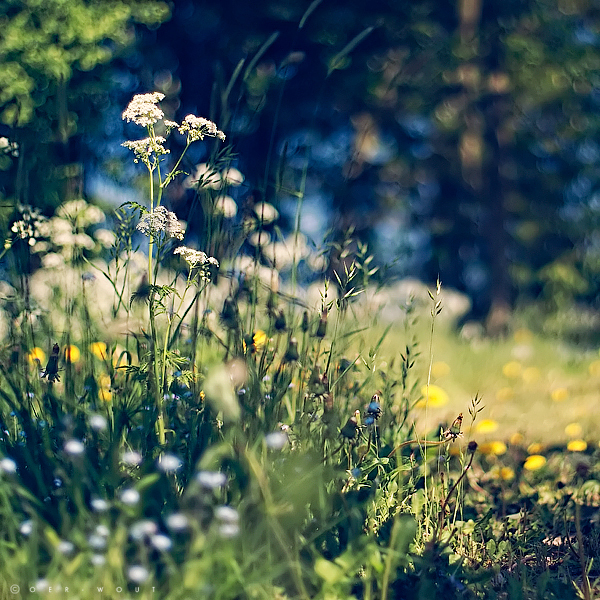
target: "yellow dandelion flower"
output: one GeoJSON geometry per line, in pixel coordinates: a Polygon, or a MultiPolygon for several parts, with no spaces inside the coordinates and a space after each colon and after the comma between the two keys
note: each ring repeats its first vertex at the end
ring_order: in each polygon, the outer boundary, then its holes
{"type": "Polygon", "coordinates": [[[565,428],[565,432],[568,437],[573,439],[581,437],[583,431],[582,426],[578,423],[574,422],[569,424],[565,428]]]}
{"type": "Polygon", "coordinates": [[[27,355],[28,361],[31,363],[38,361],[41,363],[45,363],[46,358],[46,354],[42,349],[38,347],[34,347],[27,355]]]}
{"type": "Polygon", "coordinates": [[[101,375],[98,381],[99,387],[106,389],[110,388],[112,383],[111,378],[109,375],[101,375]]]}
{"type": "Polygon", "coordinates": [[[594,377],[599,377],[600,375],[600,360],[595,360],[589,365],[588,370],[590,375],[594,377]]]}
{"type": "Polygon", "coordinates": [[[536,382],[540,379],[541,375],[540,370],[536,367],[528,367],[523,371],[522,376],[523,379],[526,384],[531,384],[536,382]]]}
{"type": "Polygon", "coordinates": [[[543,449],[543,445],[540,443],[533,443],[528,446],[527,450],[530,455],[536,455],[540,453],[543,449]]]}
{"type": "Polygon", "coordinates": [[[520,433],[516,432],[516,433],[512,434],[509,441],[511,445],[518,446],[523,444],[524,440],[524,436],[520,433]]]}
{"type": "Polygon", "coordinates": [[[523,344],[531,342],[533,338],[532,332],[526,328],[520,328],[515,331],[513,337],[514,341],[519,344],[523,344]]]}
{"type": "Polygon", "coordinates": [[[584,440],[580,439],[574,439],[569,442],[567,446],[567,449],[572,452],[582,452],[586,450],[587,448],[587,444],[584,440]]]}
{"type": "Polygon", "coordinates": [[[490,442],[484,442],[478,445],[478,451],[486,455],[500,455],[504,454],[507,450],[506,443],[499,441],[494,441],[490,442]]]}
{"type": "Polygon", "coordinates": [[[507,447],[505,443],[501,441],[492,441],[491,443],[490,441],[492,453],[495,455],[501,455],[507,452],[507,447]]]}
{"type": "Polygon", "coordinates": [[[89,348],[91,353],[101,360],[105,360],[107,357],[107,346],[105,342],[98,341],[90,344],[89,348]]]}
{"type": "Polygon", "coordinates": [[[439,407],[445,405],[449,399],[448,395],[441,387],[434,385],[430,385],[428,386],[423,386],[421,389],[422,398],[417,403],[416,407],[424,407],[428,405],[430,407],[439,407]]]}
{"type": "Polygon", "coordinates": [[[448,364],[442,361],[438,361],[433,363],[431,369],[431,373],[433,377],[437,379],[442,377],[450,373],[450,368],[448,364]]]}
{"type": "Polygon", "coordinates": [[[524,469],[531,471],[537,470],[543,467],[547,462],[545,457],[538,454],[534,454],[529,456],[526,460],[524,464],[524,469]]]}
{"type": "Polygon", "coordinates": [[[567,389],[563,387],[560,387],[553,390],[552,389],[551,396],[552,400],[556,402],[560,402],[564,401],[569,398],[569,393],[567,389]]]}
{"type": "Polygon", "coordinates": [[[501,479],[505,481],[509,481],[515,478],[515,474],[514,470],[510,467],[502,467],[499,474],[501,479]]]}
{"type": "Polygon", "coordinates": [[[261,352],[264,348],[268,340],[267,334],[261,330],[256,330],[253,335],[253,344],[257,352],[261,352]]]}
{"type": "Polygon", "coordinates": [[[496,399],[502,402],[510,400],[514,397],[514,391],[512,387],[507,386],[499,389],[496,393],[496,399]]]}
{"type": "Polygon", "coordinates": [[[475,426],[475,431],[482,434],[490,433],[496,431],[498,428],[498,423],[491,419],[484,419],[475,426]]]}
{"type": "Polygon", "coordinates": [[[199,393],[199,400],[202,402],[206,401],[205,400],[205,393],[202,389],[199,393]]]}
{"type": "Polygon", "coordinates": [[[112,399],[112,393],[110,389],[103,388],[99,389],[98,394],[99,399],[106,402],[110,402],[112,399]]]}
{"type": "Polygon", "coordinates": [[[502,372],[505,377],[512,379],[518,378],[520,376],[522,368],[520,363],[516,361],[511,361],[507,363],[502,367],[502,372]]]}
{"type": "Polygon", "coordinates": [[[70,345],[65,348],[65,360],[71,363],[77,363],[80,359],[81,353],[78,347],[74,345],[70,345]]]}

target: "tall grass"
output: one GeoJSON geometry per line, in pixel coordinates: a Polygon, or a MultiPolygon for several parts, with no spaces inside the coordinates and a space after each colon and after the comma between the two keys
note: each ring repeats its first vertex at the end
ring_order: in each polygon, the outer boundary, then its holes
{"type": "MultiPolygon", "coordinates": [[[[189,116],[180,124],[164,119],[157,94],[136,98],[123,115],[146,129],[146,139],[126,144],[148,171],[148,205],[128,204],[116,211],[114,240],[102,224],[105,217],[84,201],[66,203],[49,222],[35,214],[36,226],[27,229],[27,211],[23,209],[6,257],[15,265],[3,302],[8,321],[0,368],[0,523],[0,597],[51,595],[59,590],[70,598],[334,598],[546,598],[593,597],[592,559],[598,551],[581,507],[591,512],[598,497],[594,464],[561,463],[563,487],[573,495],[541,494],[556,471],[528,468],[519,447],[511,447],[512,477],[476,480],[491,456],[479,458],[475,441],[463,444],[462,416],[418,436],[419,405],[430,401],[430,379],[418,381],[418,361],[430,372],[435,350],[435,323],[441,309],[440,284],[430,295],[430,336],[424,353],[413,331],[423,309],[413,300],[404,307],[404,325],[393,323],[374,337],[373,314],[366,298],[375,273],[366,247],[343,241],[332,247],[340,265],[321,281],[317,301],[304,296],[296,275],[301,258],[299,216],[291,240],[291,289],[285,291],[277,267],[283,247],[260,241],[272,206],[265,204],[234,221],[222,207],[223,198],[238,176],[231,169],[231,149],[217,150],[194,184],[205,218],[203,248],[196,248],[175,214],[163,206],[163,191],[178,175],[181,156],[165,174],[168,134],[178,130],[188,145],[207,137],[224,138],[214,123],[189,116]],[[383,357],[384,340],[394,337],[395,353],[383,357]],[[16,268],[39,260],[45,269],[16,268]],[[253,237],[252,257],[242,252],[253,237]]],[[[482,407],[476,397],[467,408],[473,422],[482,407]]]]}

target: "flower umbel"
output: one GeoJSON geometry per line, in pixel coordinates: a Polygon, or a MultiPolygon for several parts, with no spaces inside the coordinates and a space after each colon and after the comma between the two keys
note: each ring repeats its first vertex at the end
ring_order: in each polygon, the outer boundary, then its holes
{"type": "Polygon", "coordinates": [[[182,134],[187,134],[188,143],[204,139],[205,136],[213,137],[217,137],[223,141],[225,140],[225,134],[217,128],[215,123],[202,117],[197,117],[191,114],[186,116],[179,128],[179,132],[182,134]]]}
{"type": "Polygon", "coordinates": [[[167,238],[174,238],[182,241],[184,235],[184,231],[176,215],[162,206],[158,206],[154,210],[143,215],[136,228],[144,234],[155,238],[164,233],[167,238]]]}
{"type": "Polygon", "coordinates": [[[164,117],[163,111],[156,104],[165,98],[164,94],[157,92],[135,95],[122,115],[122,119],[128,122],[132,121],[138,125],[145,127],[152,125],[164,117]]]}
{"type": "Polygon", "coordinates": [[[164,147],[165,138],[161,136],[156,136],[154,137],[148,137],[143,139],[123,142],[121,145],[133,151],[135,155],[134,162],[138,162],[141,160],[144,164],[149,165],[151,155],[153,154],[157,156],[167,154],[171,151],[164,147]]]}

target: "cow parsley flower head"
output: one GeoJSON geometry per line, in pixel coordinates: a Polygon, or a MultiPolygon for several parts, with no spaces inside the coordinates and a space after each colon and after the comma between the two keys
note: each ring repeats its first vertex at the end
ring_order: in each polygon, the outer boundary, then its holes
{"type": "Polygon", "coordinates": [[[140,94],[134,96],[125,110],[122,115],[122,119],[128,122],[132,121],[138,125],[145,127],[152,125],[163,118],[165,113],[156,105],[165,98],[164,94],[157,92],[140,94]]]}
{"type": "Polygon", "coordinates": [[[184,231],[175,213],[168,211],[164,206],[159,206],[152,211],[143,215],[135,228],[145,235],[155,238],[163,234],[168,238],[174,238],[182,241],[184,235],[184,231]]]}
{"type": "Polygon", "coordinates": [[[209,280],[211,271],[219,267],[219,263],[216,258],[207,256],[204,252],[193,249],[186,246],[181,246],[173,250],[174,254],[179,254],[187,262],[191,269],[197,268],[201,269],[201,277],[205,280],[209,280]]]}
{"type": "Polygon", "coordinates": [[[133,151],[135,156],[134,161],[136,164],[141,160],[144,164],[149,165],[151,156],[153,155],[158,156],[170,153],[170,150],[164,147],[165,138],[161,136],[156,136],[154,137],[149,137],[138,140],[127,141],[122,143],[121,145],[133,151]]]}
{"type": "Polygon", "coordinates": [[[205,136],[213,137],[217,137],[223,141],[225,140],[225,134],[217,128],[215,123],[202,117],[197,117],[191,114],[186,116],[182,123],[178,129],[181,134],[187,134],[188,143],[204,139],[205,136]]]}

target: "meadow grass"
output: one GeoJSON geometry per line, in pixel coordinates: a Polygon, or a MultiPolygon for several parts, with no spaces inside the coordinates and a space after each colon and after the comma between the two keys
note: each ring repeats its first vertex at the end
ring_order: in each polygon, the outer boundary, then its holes
{"type": "Polygon", "coordinates": [[[145,128],[147,137],[127,145],[148,172],[148,205],[130,203],[117,211],[113,237],[103,224],[105,216],[83,200],[65,202],[48,222],[24,206],[4,256],[13,269],[3,291],[5,333],[0,374],[0,597],[137,598],[291,599],[592,598],[598,588],[594,561],[600,552],[597,518],[600,482],[592,418],[582,411],[591,404],[598,371],[594,356],[558,346],[520,326],[508,340],[461,339],[444,316],[443,288],[437,283],[422,303],[389,297],[401,316],[386,323],[374,302],[373,270],[366,248],[344,241],[330,244],[338,266],[318,280],[311,296],[297,281],[301,262],[313,259],[298,231],[287,239],[271,226],[275,208],[264,203],[235,220],[222,198],[240,178],[231,165],[231,153],[215,147],[210,164],[199,170],[194,185],[206,218],[204,250],[196,248],[175,213],[162,206],[164,189],[179,176],[177,165],[165,173],[166,136],[177,130],[190,144],[205,137],[224,138],[214,123],[188,115],[182,124],[164,120],[157,93],[135,98],[123,115],[145,128]],[[276,247],[264,233],[275,235],[276,247]]]}

